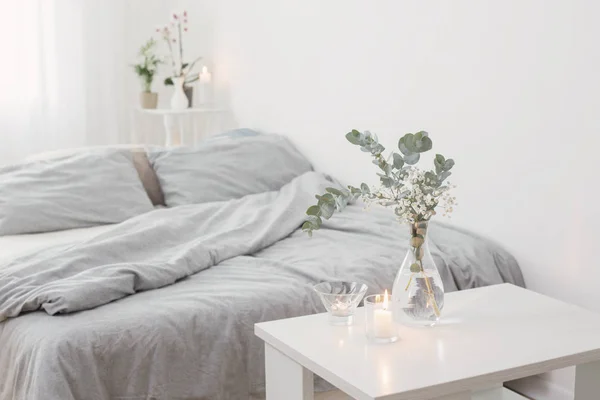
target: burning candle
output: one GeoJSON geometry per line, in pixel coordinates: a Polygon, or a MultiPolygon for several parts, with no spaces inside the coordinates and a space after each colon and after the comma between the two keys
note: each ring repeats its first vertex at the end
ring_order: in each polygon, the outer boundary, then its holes
{"type": "Polygon", "coordinates": [[[389,309],[389,304],[388,293],[386,289],[385,291],[381,309],[374,309],[374,319],[373,323],[374,333],[374,337],[387,338],[395,335],[395,328],[391,311],[389,309]]]}
{"type": "Polygon", "coordinates": [[[398,337],[398,329],[395,323],[390,305],[389,296],[387,289],[383,295],[376,295],[368,296],[365,300],[366,324],[366,333],[369,339],[375,342],[383,343],[387,343],[396,341],[398,337]]]}
{"type": "Polygon", "coordinates": [[[198,101],[199,105],[204,106],[208,105],[212,103],[212,75],[208,70],[206,66],[203,66],[201,71],[199,75],[198,101]]]}
{"type": "Polygon", "coordinates": [[[200,83],[210,83],[212,78],[212,75],[208,70],[206,66],[203,66],[199,76],[200,83]]]}
{"type": "Polygon", "coordinates": [[[332,315],[337,316],[345,316],[350,315],[351,310],[348,303],[344,301],[337,299],[336,300],[331,307],[331,311],[332,315]]]}

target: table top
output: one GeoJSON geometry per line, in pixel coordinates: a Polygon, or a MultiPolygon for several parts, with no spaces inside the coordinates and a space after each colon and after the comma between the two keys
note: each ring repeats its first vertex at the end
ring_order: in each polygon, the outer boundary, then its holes
{"type": "Polygon", "coordinates": [[[367,342],[364,330],[364,308],[358,308],[353,326],[333,326],[328,324],[327,313],[255,324],[255,333],[266,342],[302,365],[357,399],[426,399],[464,390],[485,388],[499,383],[573,365],[600,360],[600,315],[566,303],[508,284],[503,284],[447,294],[441,321],[434,328],[418,328],[400,327],[400,340],[390,344],[374,344],[367,342]]]}

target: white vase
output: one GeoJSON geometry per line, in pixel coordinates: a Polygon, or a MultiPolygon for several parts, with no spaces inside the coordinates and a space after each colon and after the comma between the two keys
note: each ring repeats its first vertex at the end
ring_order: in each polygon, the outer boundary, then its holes
{"type": "Polygon", "coordinates": [[[189,106],[189,102],[183,88],[184,81],[185,77],[176,77],[172,78],[174,85],[174,91],[170,102],[171,108],[176,110],[187,109],[189,106]]]}

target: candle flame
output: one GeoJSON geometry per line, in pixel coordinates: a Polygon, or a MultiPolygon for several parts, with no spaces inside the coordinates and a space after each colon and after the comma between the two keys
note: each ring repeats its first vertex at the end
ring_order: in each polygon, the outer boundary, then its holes
{"type": "Polygon", "coordinates": [[[202,69],[202,74],[206,74],[208,71],[208,70],[206,66],[203,66],[202,69]]]}
{"type": "Polygon", "coordinates": [[[386,310],[388,309],[388,293],[387,288],[384,293],[383,305],[383,309],[386,310]]]}

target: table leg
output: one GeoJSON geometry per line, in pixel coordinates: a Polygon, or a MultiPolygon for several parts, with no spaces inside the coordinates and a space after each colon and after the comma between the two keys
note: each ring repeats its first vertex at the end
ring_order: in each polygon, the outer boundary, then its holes
{"type": "Polygon", "coordinates": [[[163,120],[165,131],[165,146],[168,147],[173,146],[172,127],[173,123],[172,118],[172,116],[168,114],[163,115],[163,120]]]}
{"type": "MultiPolygon", "coordinates": [[[[135,110],[131,112],[130,117],[130,143],[133,144],[141,144],[138,140],[137,129],[137,114],[138,114],[135,110]]],[[[144,141],[140,142],[144,144],[144,141]]]]}
{"type": "Polygon", "coordinates": [[[192,115],[191,117],[192,119],[191,124],[192,122],[192,129],[193,145],[197,145],[199,140],[198,139],[197,125],[196,120],[196,116],[192,115]]]}
{"type": "Polygon", "coordinates": [[[599,361],[578,365],[576,367],[575,388],[574,393],[574,400],[597,400],[600,396],[600,361],[599,361]]]}
{"type": "Polygon", "coordinates": [[[183,115],[179,114],[165,114],[163,117],[166,138],[165,143],[166,147],[178,146],[182,145],[182,143],[184,136],[184,132],[183,115]]]}
{"type": "Polygon", "coordinates": [[[314,384],[313,373],[291,359],[268,344],[265,344],[266,382],[266,400],[314,400],[314,384]]]}
{"type": "Polygon", "coordinates": [[[179,133],[178,131],[179,138],[178,142],[175,144],[179,146],[184,144],[185,138],[184,118],[184,115],[179,115],[178,118],[178,125],[179,133]]]}

